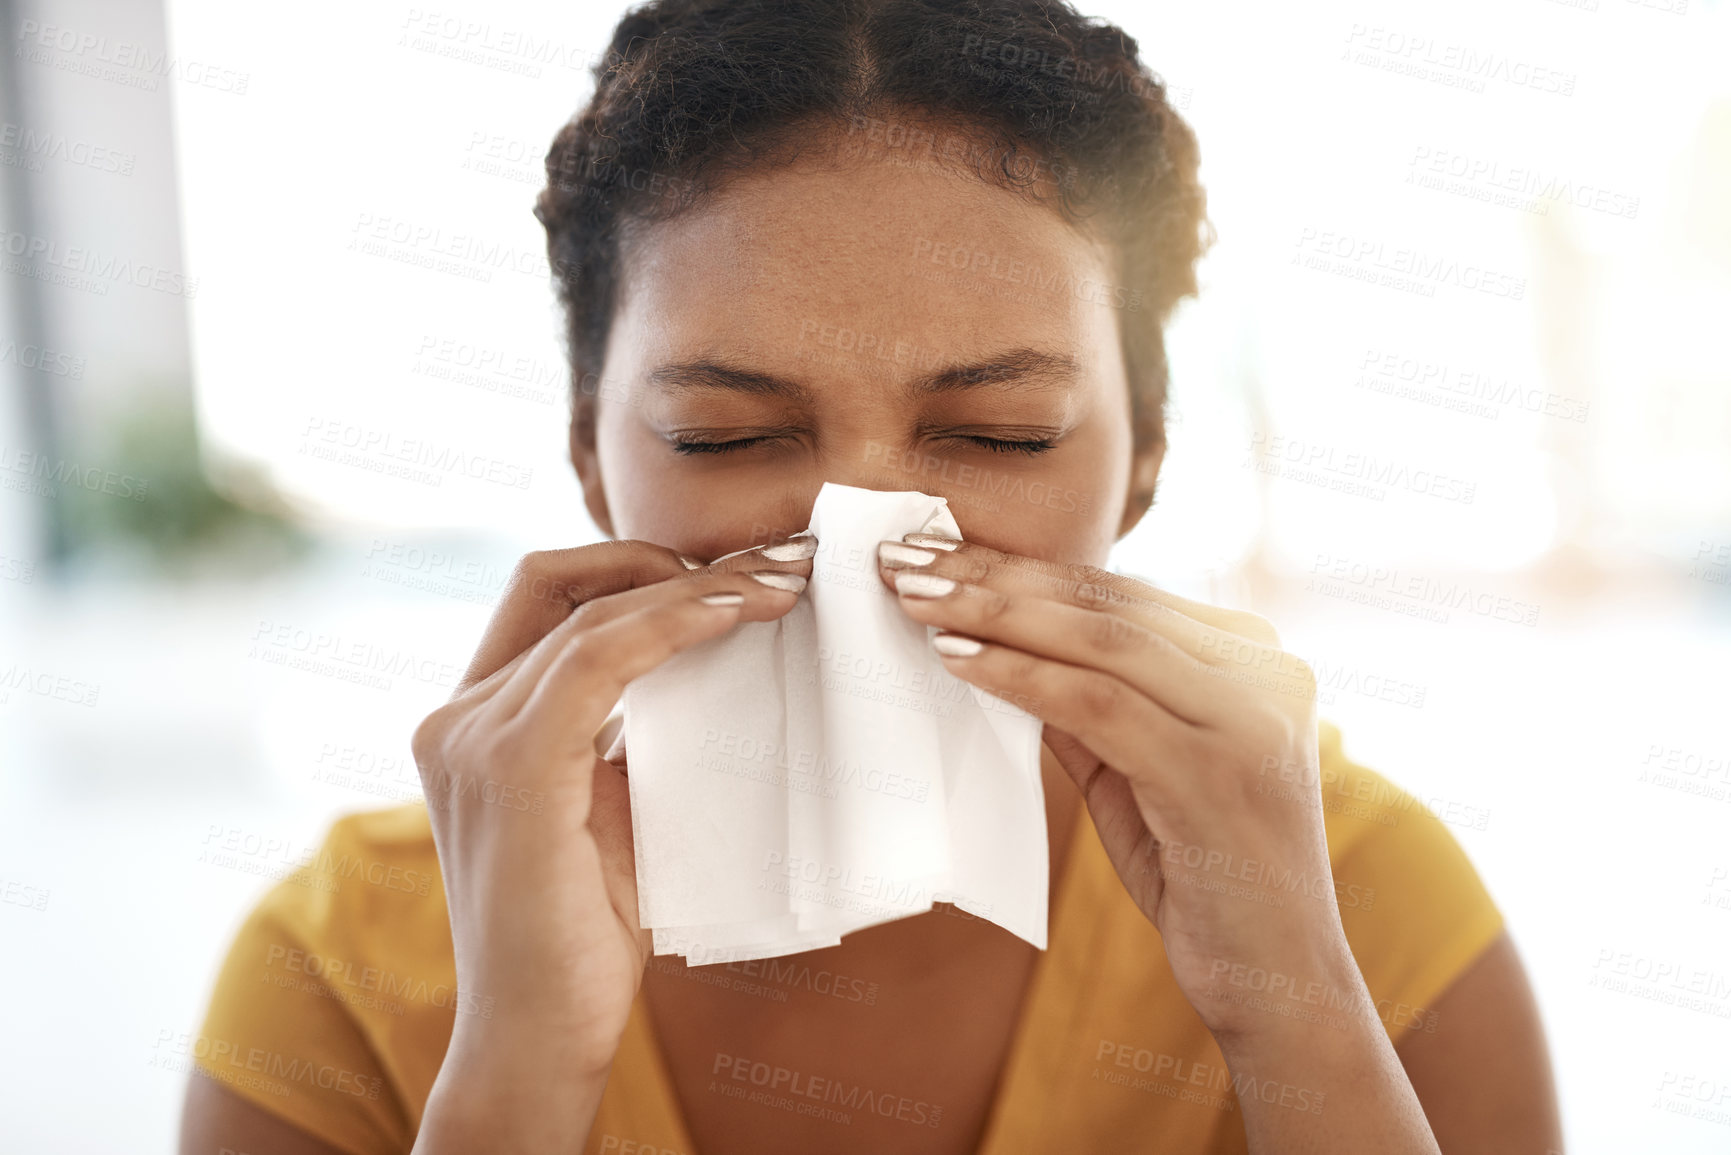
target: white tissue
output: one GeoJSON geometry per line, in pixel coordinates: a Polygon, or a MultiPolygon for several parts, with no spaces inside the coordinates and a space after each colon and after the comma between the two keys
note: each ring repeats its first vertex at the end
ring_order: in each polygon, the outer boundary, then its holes
{"type": "Polygon", "coordinates": [[[809,530],[819,540],[810,583],[793,608],[777,622],[743,622],[721,637],[681,653],[629,684],[622,699],[641,924],[653,930],[655,954],[681,954],[692,965],[766,958],[836,945],[844,934],[929,910],[944,900],[1046,949],[1048,914],[1048,852],[1040,760],[1041,722],[1029,713],[948,674],[928,643],[935,630],[912,621],[877,576],[877,544],[916,531],[961,537],[944,499],[917,492],[884,492],[825,483],[815,503],[809,530]]]}

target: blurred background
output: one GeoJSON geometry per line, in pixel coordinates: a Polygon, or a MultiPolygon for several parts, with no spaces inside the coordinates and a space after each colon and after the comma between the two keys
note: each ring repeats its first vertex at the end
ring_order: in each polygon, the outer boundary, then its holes
{"type": "MultiPolygon", "coordinates": [[[[0,1149],[24,1152],[170,1152],[184,1080],[161,1039],[196,1029],[216,967],[243,913],[343,813],[419,797],[407,736],[455,684],[520,553],[596,541],[565,453],[566,377],[534,200],[547,142],[590,90],[589,68],[621,10],[611,4],[306,5],[269,15],[202,0],[5,0],[0,114],[0,943],[6,1002],[0,1149]],[[465,472],[405,467],[410,442],[483,465],[465,472]],[[211,846],[238,841],[259,851],[214,861],[211,846]]],[[[1550,0],[1212,5],[1119,0],[1082,6],[1130,30],[1199,134],[1217,244],[1172,329],[1171,447],[1156,508],[1118,549],[1114,565],[1183,593],[1265,613],[1315,669],[1350,756],[1385,773],[1450,822],[1513,926],[1550,1033],[1571,1152],[1731,1152],[1731,243],[1731,17],[1723,0],[1550,0]]]]}

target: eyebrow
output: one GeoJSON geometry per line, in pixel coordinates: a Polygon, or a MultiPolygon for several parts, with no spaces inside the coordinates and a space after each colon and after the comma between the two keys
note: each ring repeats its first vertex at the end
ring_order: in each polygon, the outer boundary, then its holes
{"type": "MultiPolygon", "coordinates": [[[[1023,347],[1006,351],[977,362],[944,366],[921,375],[907,385],[910,394],[927,396],[995,386],[1012,386],[1033,389],[1064,389],[1075,384],[1080,371],[1075,359],[1023,347]]],[[[702,358],[659,366],[648,375],[651,383],[674,393],[702,389],[722,389],[746,394],[809,401],[812,395],[808,387],[793,379],[730,365],[721,361],[702,358]]]]}

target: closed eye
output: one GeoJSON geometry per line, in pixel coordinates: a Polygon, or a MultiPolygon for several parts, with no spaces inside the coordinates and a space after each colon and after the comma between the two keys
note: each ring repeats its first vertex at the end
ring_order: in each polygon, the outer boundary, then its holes
{"type": "Polygon", "coordinates": [[[674,452],[681,455],[708,454],[723,454],[747,448],[757,444],[778,441],[781,437],[765,435],[738,439],[710,441],[694,439],[673,439],[671,443],[674,452]]]}
{"type": "MultiPolygon", "coordinates": [[[[778,441],[782,437],[766,435],[727,440],[676,439],[671,442],[674,452],[681,455],[722,454],[743,450],[756,445],[778,441]]],[[[1000,453],[1019,453],[1031,456],[1045,452],[1056,447],[1056,438],[1022,439],[1011,439],[964,435],[955,439],[1000,453]]]]}
{"type": "Polygon", "coordinates": [[[962,439],[982,446],[1000,453],[1021,453],[1033,455],[1055,448],[1056,443],[1055,439],[1049,438],[1030,440],[1003,439],[969,436],[962,439]]]}

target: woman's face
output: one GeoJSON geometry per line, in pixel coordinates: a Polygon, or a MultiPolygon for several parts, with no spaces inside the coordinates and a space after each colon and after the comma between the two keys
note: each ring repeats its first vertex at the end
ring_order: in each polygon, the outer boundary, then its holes
{"type": "Polygon", "coordinates": [[[594,452],[572,446],[590,512],[614,537],[650,540],[704,559],[803,530],[824,481],[880,490],[918,490],[946,498],[965,538],[1024,556],[1100,565],[1120,532],[1133,467],[1150,486],[1158,457],[1132,462],[1129,397],[1120,351],[1118,293],[1103,249],[1064,223],[1054,210],[948,170],[869,160],[838,164],[809,161],[739,178],[703,208],[650,227],[624,257],[626,272],[598,392],[594,452]]]}

